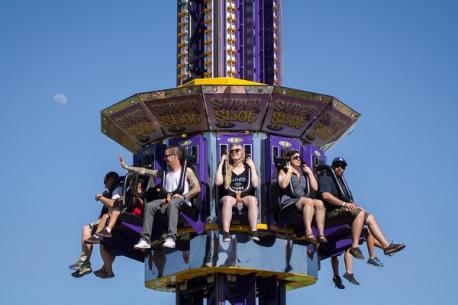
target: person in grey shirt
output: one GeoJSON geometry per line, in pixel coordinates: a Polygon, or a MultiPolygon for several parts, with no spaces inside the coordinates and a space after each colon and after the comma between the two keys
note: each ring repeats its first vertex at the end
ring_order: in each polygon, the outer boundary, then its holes
{"type": "Polygon", "coordinates": [[[293,202],[302,213],[303,221],[306,229],[306,233],[305,237],[308,242],[317,242],[317,238],[313,234],[311,225],[314,215],[315,217],[315,221],[318,231],[318,241],[325,244],[327,240],[324,234],[325,208],[323,203],[321,200],[309,198],[307,193],[310,191],[316,192],[318,189],[318,184],[313,172],[306,164],[302,164],[300,153],[296,150],[292,150],[287,153],[286,157],[289,162],[287,167],[279,171],[278,182],[279,186],[282,190],[282,196],[280,202],[280,206],[284,206],[293,202]],[[308,185],[310,185],[310,190],[307,190],[308,185]]]}

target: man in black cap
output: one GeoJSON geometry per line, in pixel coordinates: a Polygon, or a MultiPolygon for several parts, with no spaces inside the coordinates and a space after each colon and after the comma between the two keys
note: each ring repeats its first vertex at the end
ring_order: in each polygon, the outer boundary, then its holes
{"type": "MultiPolygon", "coordinates": [[[[341,157],[337,157],[333,161],[331,166],[337,178],[338,186],[331,177],[324,175],[319,178],[319,192],[326,206],[326,221],[331,221],[336,218],[345,219],[352,224],[352,245],[348,252],[357,259],[365,259],[358,246],[362,229],[364,225],[368,226],[370,232],[383,250],[385,255],[391,255],[403,249],[406,244],[399,244],[389,243],[384,236],[374,216],[368,213],[354,202],[351,192],[343,179],[343,175],[347,165],[345,159],[341,157]],[[338,191],[340,188],[341,192],[338,191]]],[[[352,273],[347,276],[351,277],[352,273]]]]}
{"type": "Polygon", "coordinates": [[[119,176],[116,172],[110,171],[105,176],[103,182],[106,189],[103,193],[99,193],[95,195],[95,200],[103,204],[98,220],[84,226],[83,225],[81,242],[82,250],[80,256],[76,262],[69,266],[70,269],[75,270],[72,274],[73,277],[79,278],[92,272],[90,261],[90,259],[92,252],[92,243],[100,243],[100,240],[90,243],[84,242],[89,239],[96,231],[100,222],[104,223],[108,216],[107,212],[114,206],[116,201],[121,197],[123,190],[119,183],[119,176]]]}

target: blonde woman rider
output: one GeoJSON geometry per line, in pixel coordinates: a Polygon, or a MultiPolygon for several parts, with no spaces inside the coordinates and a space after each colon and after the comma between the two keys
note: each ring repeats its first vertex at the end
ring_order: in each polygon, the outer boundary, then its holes
{"type": "Polygon", "coordinates": [[[222,206],[222,217],[223,241],[230,241],[230,237],[229,230],[232,218],[232,209],[234,205],[238,204],[247,206],[248,210],[248,218],[250,229],[250,235],[253,240],[259,241],[257,229],[258,209],[258,202],[256,197],[251,194],[251,190],[257,188],[259,184],[259,180],[254,163],[249,156],[245,156],[245,152],[241,144],[231,144],[229,152],[229,156],[223,155],[217,169],[215,182],[217,186],[224,185],[224,193],[221,200],[222,206]],[[223,167],[226,161],[228,161],[228,167],[225,175],[223,177],[223,167]]]}

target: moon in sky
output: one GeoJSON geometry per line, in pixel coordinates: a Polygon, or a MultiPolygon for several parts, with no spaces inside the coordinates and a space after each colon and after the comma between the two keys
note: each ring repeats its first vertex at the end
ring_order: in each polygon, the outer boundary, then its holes
{"type": "Polygon", "coordinates": [[[54,95],[54,101],[59,104],[66,104],[68,102],[67,97],[63,94],[62,94],[59,93],[54,95]]]}

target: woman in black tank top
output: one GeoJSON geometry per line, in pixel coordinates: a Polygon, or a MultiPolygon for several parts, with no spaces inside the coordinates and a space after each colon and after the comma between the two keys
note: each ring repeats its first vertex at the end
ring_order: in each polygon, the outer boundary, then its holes
{"type": "Polygon", "coordinates": [[[217,169],[215,183],[217,186],[224,185],[224,195],[221,199],[222,207],[222,215],[223,241],[230,241],[229,231],[232,218],[232,209],[235,204],[241,204],[248,207],[248,217],[250,229],[250,234],[253,240],[260,241],[257,232],[258,204],[257,198],[251,194],[251,191],[257,187],[259,183],[259,179],[257,175],[255,166],[250,157],[245,158],[245,153],[241,144],[233,144],[230,148],[230,157],[223,155],[217,169]],[[225,161],[229,161],[226,174],[223,177],[223,166],[225,161]]]}

